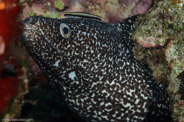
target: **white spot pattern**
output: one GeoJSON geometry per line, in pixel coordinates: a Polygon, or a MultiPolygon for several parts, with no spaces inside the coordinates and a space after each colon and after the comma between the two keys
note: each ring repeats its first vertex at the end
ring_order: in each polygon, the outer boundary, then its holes
{"type": "Polygon", "coordinates": [[[133,45],[131,38],[132,32],[134,28],[133,22],[135,21],[134,17],[121,22],[120,23],[110,24],[94,20],[77,18],[61,19],[56,19],[40,17],[31,17],[25,20],[25,30],[23,34],[24,41],[23,43],[46,76],[53,87],[59,88],[59,90],[64,97],[67,104],[72,109],[79,115],[89,121],[114,121],[118,122],[127,121],[140,121],[144,120],[149,121],[149,119],[154,121],[163,120],[171,120],[169,116],[169,98],[165,89],[152,78],[150,70],[134,58],[132,51],[133,45]],[[62,38],[59,29],[59,24],[64,23],[71,29],[71,34],[69,38],[62,38]],[[150,108],[154,108],[154,110],[150,110],[150,108]]]}
{"type": "Polygon", "coordinates": [[[76,76],[75,71],[73,71],[68,74],[68,75],[70,79],[74,80],[74,79],[76,76]]]}

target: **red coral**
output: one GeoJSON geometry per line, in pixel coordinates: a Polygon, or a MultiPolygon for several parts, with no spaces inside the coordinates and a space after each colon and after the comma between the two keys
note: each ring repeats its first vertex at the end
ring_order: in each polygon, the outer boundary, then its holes
{"type": "MultiPolygon", "coordinates": [[[[20,34],[20,31],[18,31],[19,25],[17,19],[17,15],[18,15],[20,11],[20,7],[18,5],[19,0],[0,0],[0,38],[1,36],[0,50],[2,50],[6,49],[5,54],[3,50],[1,54],[0,55],[0,97],[1,95],[0,104],[0,114],[2,113],[7,106],[13,96],[16,95],[20,81],[18,78],[19,75],[20,77],[20,70],[18,70],[18,72],[16,76],[12,77],[3,77],[1,71],[2,73],[2,64],[6,58],[10,57],[10,54],[12,53],[7,53],[9,50],[9,42],[12,41],[18,41],[18,34],[20,34]]],[[[19,67],[18,69],[20,69],[19,67]]]]}

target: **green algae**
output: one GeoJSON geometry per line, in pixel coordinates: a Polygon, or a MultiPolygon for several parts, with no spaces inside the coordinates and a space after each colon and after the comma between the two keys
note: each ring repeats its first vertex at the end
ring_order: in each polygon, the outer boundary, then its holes
{"type": "Polygon", "coordinates": [[[64,9],[64,3],[60,0],[55,0],[54,5],[57,9],[62,10],[64,9]]]}
{"type": "Polygon", "coordinates": [[[43,14],[44,17],[53,18],[61,18],[60,14],[56,12],[45,12],[47,13],[43,14]]]}
{"type": "Polygon", "coordinates": [[[35,16],[37,14],[35,12],[31,11],[27,14],[30,16],[35,16]]]}

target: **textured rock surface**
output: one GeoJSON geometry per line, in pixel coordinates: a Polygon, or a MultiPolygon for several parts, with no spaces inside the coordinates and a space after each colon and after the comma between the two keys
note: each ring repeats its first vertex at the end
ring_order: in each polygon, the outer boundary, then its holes
{"type": "Polygon", "coordinates": [[[149,64],[149,65],[153,71],[153,74],[157,80],[161,82],[165,82],[169,83],[168,91],[170,92],[174,101],[174,105],[172,109],[173,111],[173,118],[177,121],[183,121],[183,112],[184,108],[182,104],[183,98],[180,97],[183,95],[183,86],[181,81],[184,79],[183,75],[184,69],[184,12],[183,1],[171,0],[156,0],[153,6],[146,15],[140,17],[139,25],[136,31],[135,30],[134,39],[143,46],[136,46],[134,51],[136,54],[138,59],[149,64]]]}
{"type": "Polygon", "coordinates": [[[144,14],[150,7],[152,3],[152,0],[61,0],[61,1],[63,4],[63,11],[58,12],[55,8],[54,2],[53,0],[44,0],[40,1],[36,1],[31,3],[30,2],[31,6],[28,6],[28,3],[24,3],[25,9],[24,7],[23,14],[23,18],[25,18],[29,16],[30,14],[33,15],[42,15],[46,17],[55,17],[59,18],[63,17],[63,12],[73,12],[75,11],[86,12],[98,15],[102,17],[102,21],[109,22],[118,22],[123,19],[127,18],[127,17],[139,14],[144,14]]]}

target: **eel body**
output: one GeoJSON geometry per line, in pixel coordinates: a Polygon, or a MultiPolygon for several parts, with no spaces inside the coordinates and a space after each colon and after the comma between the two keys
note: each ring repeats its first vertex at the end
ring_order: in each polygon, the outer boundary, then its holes
{"type": "Polygon", "coordinates": [[[34,16],[27,18],[24,22],[24,31],[22,35],[23,43],[30,54],[48,79],[50,85],[56,89],[65,100],[68,106],[81,117],[87,121],[96,122],[116,122],[133,121],[131,122],[140,121],[153,121],[157,122],[162,121],[172,121],[169,109],[169,96],[165,88],[154,80],[150,71],[147,67],[136,60],[132,52],[133,44],[131,37],[133,33],[135,17],[128,18],[118,23],[109,24],[95,19],[80,17],[73,17],[61,19],[47,18],[39,16],[34,16]]]}

